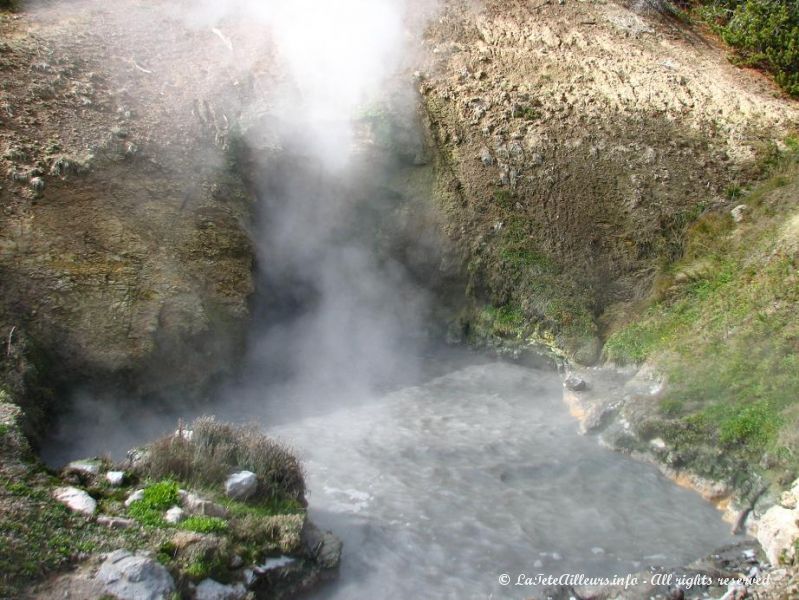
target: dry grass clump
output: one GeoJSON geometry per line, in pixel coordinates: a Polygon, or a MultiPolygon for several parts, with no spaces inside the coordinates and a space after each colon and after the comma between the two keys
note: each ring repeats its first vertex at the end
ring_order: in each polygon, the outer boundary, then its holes
{"type": "Polygon", "coordinates": [[[234,536],[242,543],[252,546],[264,546],[264,544],[271,544],[269,550],[287,555],[300,551],[302,530],[305,522],[305,515],[297,514],[266,516],[266,517],[253,514],[248,514],[233,522],[234,536]]]}
{"type": "Polygon", "coordinates": [[[201,487],[219,487],[231,473],[241,470],[249,470],[256,474],[258,481],[258,491],[251,501],[293,500],[304,504],[305,485],[301,463],[287,447],[266,436],[253,426],[239,426],[216,421],[213,417],[202,417],[195,420],[189,428],[162,438],[150,445],[146,454],[136,467],[138,473],[156,480],[173,478],[186,484],[201,487]]]}

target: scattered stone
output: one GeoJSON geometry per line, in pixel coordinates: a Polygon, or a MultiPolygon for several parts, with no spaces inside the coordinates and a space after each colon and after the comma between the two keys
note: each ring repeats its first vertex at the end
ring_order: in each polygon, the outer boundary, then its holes
{"type": "Polygon", "coordinates": [[[102,464],[100,461],[92,460],[80,460],[76,461],[70,462],[65,469],[65,473],[75,473],[93,476],[98,475],[101,469],[102,464]]]}
{"type": "Polygon", "coordinates": [[[342,548],[342,542],[334,535],[329,531],[324,532],[308,521],[302,531],[302,541],[308,553],[315,559],[319,566],[325,569],[332,569],[337,567],[340,561],[342,548]]]}
{"type": "Polygon", "coordinates": [[[19,171],[15,169],[11,169],[8,173],[9,178],[13,181],[17,183],[27,183],[30,178],[30,174],[24,171],[19,171]]]}
{"type": "Polygon", "coordinates": [[[184,509],[190,514],[207,516],[221,518],[227,518],[229,513],[225,507],[210,501],[202,498],[196,494],[190,492],[181,495],[181,502],[184,509]]]}
{"type": "Polygon", "coordinates": [[[24,149],[20,148],[21,147],[12,146],[5,152],[3,156],[8,160],[14,162],[23,162],[27,160],[27,154],[24,149]]]}
{"type": "Polygon", "coordinates": [[[258,565],[255,570],[258,574],[262,574],[268,571],[279,569],[295,562],[294,558],[282,555],[280,557],[270,558],[265,561],[262,565],[258,565]]]}
{"type": "Polygon", "coordinates": [[[480,149],[480,153],[479,157],[483,165],[487,167],[494,165],[494,160],[489,149],[484,146],[480,149]]]}
{"type": "Polygon", "coordinates": [[[773,506],[758,520],[756,536],[771,564],[775,566],[780,565],[781,559],[792,560],[795,554],[795,542],[799,537],[799,527],[797,523],[799,516],[799,511],[779,506],[773,506]]]}
{"type": "Polygon", "coordinates": [[[132,519],[119,517],[108,515],[100,515],[97,519],[97,523],[112,529],[127,529],[134,526],[137,523],[132,519]]]}
{"type": "Polygon", "coordinates": [[[134,555],[125,550],[117,550],[108,555],[96,575],[96,579],[105,584],[105,590],[120,600],[164,600],[170,597],[176,590],[174,581],[166,568],[148,556],[141,554],[134,555]]]}
{"type": "Polygon", "coordinates": [[[73,487],[59,487],[54,490],[54,496],[58,501],[63,503],[71,510],[88,515],[93,515],[97,507],[96,501],[86,492],[80,489],[73,487]]]}
{"type": "Polygon", "coordinates": [[[45,188],[45,182],[43,178],[38,176],[30,178],[29,184],[32,190],[37,193],[42,193],[45,188]]]}
{"type": "Polygon", "coordinates": [[[194,544],[201,542],[205,539],[205,535],[197,532],[189,531],[179,531],[174,534],[171,540],[172,543],[178,551],[182,551],[194,544]]]}
{"type": "Polygon", "coordinates": [[[571,391],[582,391],[587,389],[586,382],[581,378],[573,374],[569,374],[565,379],[563,383],[565,388],[571,391]]]}
{"type": "Polygon", "coordinates": [[[666,443],[663,439],[658,437],[651,440],[650,441],[650,446],[655,449],[658,450],[665,450],[666,448],[666,443]]]}
{"type": "Polygon", "coordinates": [[[116,487],[120,487],[124,481],[125,471],[110,471],[106,473],[105,477],[107,481],[111,486],[116,487]]]}
{"type": "Polygon", "coordinates": [[[720,600],[744,600],[748,595],[747,589],[744,585],[738,582],[733,583],[729,584],[727,592],[722,596],[720,600]]]}
{"type": "Polygon", "coordinates": [[[191,441],[193,436],[193,432],[191,429],[183,428],[178,428],[174,433],[174,437],[188,441],[191,441]]]}
{"type": "Polygon", "coordinates": [[[782,493],[780,500],[780,505],[785,508],[790,509],[795,509],[797,506],[797,497],[792,490],[787,490],[782,493]]]}
{"type": "Polygon", "coordinates": [[[58,176],[75,175],[80,173],[82,169],[82,166],[80,162],[67,156],[62,155],[54,158],[51,165],[50,172],[51,175],[58,176]]]}
{"type": "Polygon", "coordinates": [[[745,213],[749,210],[748,206],[744,204],[741,204],[734,207],[730,212],[731,215],[735,223],[740,223],[744,221],[746,217],[745,213]]]}
{"type": "Polygon", "coordinates": [[[166,522],[171,524],[175,524],[179,523],[185,519],[185,513],[183,509],[178,506],[174,506],[167,510],[164,517],[166,522]]]}
{"type": "Polygon", "coordinates": [[[240,583],[233,585],[224,585],[212,579],[205,579],[197,585],[195,593],[195,600],[241,600],[246,596],[247,592],[245,586],[240,583]]]}
{"type": "Polygon", "coordinates": [[[138,489],[131,493],[125,501],[125,506],[128,507],[134,502],[142,500],[144,497],[144,489],[138,489]]]}
{"type": "Polygon", "coordinates": [[[243,500],[252,496],[255,492],[257,488],[257,479],[254,473],[247,471],[241,471],[231,475],[225,483],[225,492],[228,497],[238,500],[243,500]]]}

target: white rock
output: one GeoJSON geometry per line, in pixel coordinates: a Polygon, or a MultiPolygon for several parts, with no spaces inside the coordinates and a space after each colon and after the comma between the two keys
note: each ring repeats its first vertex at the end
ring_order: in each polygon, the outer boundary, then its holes
{"type": "Polygon", "coordinates": [[[68,472],[76,472],[93,476],[99,474],[101,466],[100,461],[86,460],[72,461],[68,464],[65,470],[68,472]]]}
{"type": "Polygon", "coordinates": [[[283,555],[279,556],[281,557],[267,559],[263,564],[258,566],[256,569],[259,572],[264,572],[272,570],[281,568],[295,562],[294,558],[283,555]]]}
{"type": "Polygon", "coordinates": [[[176,524],[184,520],[185,516],[184,510],[178,506],[174,506],[167,510],[164,517],[166,522],[172,524],[176,524]]]}
{"type": "Polygon", "coordinates": [[[205,579],[197,585],[195,593],[195,600],[241,600],[246,596],[247,590],[241,583],[234,585],[224,585],[212,579],[205,579]]]}
{"type": "Polygon", "coordinates": [[[105,477],[109,484],[114,487],[122,486],[125,474],[124,471],[110,471],[106,473],[105,477]]]}
{"type": "Polygon", "coordinates": [[[167,600],[175,591],[174,581],[166,568],[148,556],[141,554],[134,555],[125,550],[118,550],[109,554],[101,566],[96,576],[97,580],[104,584],[105,591],[121,600],[167,600]]]}
{"type": "Polygon", "coordinates": [[[93,515],[97,507],[96,501],[86,492],[74,487],[59,487],[54,490],[54,497],[75,512],[80,512],[87,515],[93,515]]]}
{"type": "Polygon", "coordinates": [[[241,471],[231,475],[225,483],[225,491],[227,496],[234,499],[242,500],[251,496],[255,493],[257,486],[257,479],[254,473],[247,471],[241,471]]]}
{"type": "Polygon", "coordinates": [[[196,494],[190,492],[181,496],[181,502],[184,509],[189,513],[195,515],[201,515],[213,517],[224,518],[228,518],[228,512],[225,507],[202,498],[196,494]]]}
{"type": "Polygon", "coordinates": [[[654,448],[658,450],[662,450],[666,449],[666,443],[663,439],[658,437],[651,440],[650,441],[650,445],[654,448]]]}
{"type": "Polygon", "coordinates": [[[731,211],[731,215],[735,223],[741,223],[745,218],[745,214],[749,207],[745,204],[741,204],[734,207],[731,211]]]}
{"type": "Polygon", "coordinates": [[[794,543],[799,537],[799,527],[796,523],[799,519],[799,511],[778,506],[771,506],[763,515],[757,523],[757,531],[756,536],[771,564],[775,566],[780,565],[780,560],[783,556],[790,561],[794,555],[794,543]]]}
{"type": "Polygon", "coordinates": [[[179,429],[174,432],[174,437],[183,439],[187,441],[191,441],[193,436],[193,431],[189,429],[179,429]]]}
{"type": "Polygon", "coordinates": [[[132,527],[136,524],[135,520],[127,518],[118,517],[109,515],[101,515],[97,517],[97,523],[112,529],[126,529],[132,527]]]}
{"type": "Polygon", "coordinates": [[[795,509],[797,506],[797,498],[793,492],[794,491],[784,491],[781,496],[780,501],[780,505],[788,509],[795,509]]]}
{"type": "Polygon", "coordinates": [[[125,506],[128,507],[134,502],[142,500],[144,497],[144,489],[138,489],[130,494],[125,501],[125,506]]]}

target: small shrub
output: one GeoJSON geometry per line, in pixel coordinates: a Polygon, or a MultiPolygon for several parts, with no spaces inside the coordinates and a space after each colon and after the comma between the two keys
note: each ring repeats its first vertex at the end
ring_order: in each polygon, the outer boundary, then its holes
{"type": "Polygon", "coordinates": [[[218,488],[234,470],[248,470],[254,472],[258,479],[258,492],[252,502],[264,502],[276,499],[296,500],[304,504],[305,485],[301,464],[289,449],[264,435],[255,427],[234,425],[218,422],[211,417],[201,417],[191,425],[192,436],[167,436],[151,444],[147,456],[137,468],[141,473],[153,479],[173,478],[191,485],[218,488]]]}
{"type": "Polygon", "coordinates": [[[166,510],[179,503],[180,498],[178,485],[173,481],[167,480],[156,483],[145,488],[143,498],[140,502],[154,509],[162,510],[166,510]]]}
{"type": "MultiPolygon", "coordinates": [[[[799,4],[792,0],[702,0],[692,3],[702,5],[697,12],[700,17],[711,25],[727,43],[736,49],[740,63],[765,69],[773,73],[778,84],[791,95],[799,96],[799,15],[799,4]]],[[[692,4],[683,0],[677,4],[692,4]]]]}
{"type": "Polygon", "coordinates": [[[774,72],[777,83],[792,95],[799,95],[799,16],[799,4],[792,0],[749,0],[736,7],[729,21],[722,30],[722,36],[726,42],[738,49],[745,64],[762,67],[774,72]]]}
{"type": "Polygon", "coordinates": [[[760,402],[740,408],[742,409],[734,411],[720,422],[720,441],[726,445],[735,445],[746,444],[758,449],[764,447],[771,441],[778,431],[780,423],[779,415],[766,402],[760,402]]]}

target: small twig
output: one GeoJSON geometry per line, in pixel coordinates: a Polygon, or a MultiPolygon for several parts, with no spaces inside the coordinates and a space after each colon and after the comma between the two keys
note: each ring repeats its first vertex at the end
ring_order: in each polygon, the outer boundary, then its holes
{"type": "Polygon", "coordinates": [[[226,36],[217,28],[212,28],[212,32],[219,37],[232,53],[233,49],[232,41],[226,36]]]}
{"type": "Polygon", "coordinates": [[[551,0],[545,0],[534,6],[529,10],[533,11],[542,8],[542,7],[551,3],[551,0]]]}
{"type": "Polygon", "coordinates": [[[131,58],[130,61],[133,66],[137,69],[147,74],[152,74],[153,72],[144,68],[138,64],[135,60],[131,58]]]}
{"type": "Polygon", "coordinates": [[[8,336],[7,347],[7,357],[11,357],[12,345],[13,335],[15,331],[16,327],[17,326],[12,326],[8,336]]]}

